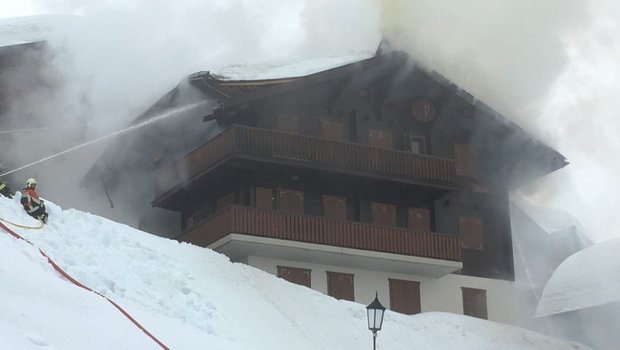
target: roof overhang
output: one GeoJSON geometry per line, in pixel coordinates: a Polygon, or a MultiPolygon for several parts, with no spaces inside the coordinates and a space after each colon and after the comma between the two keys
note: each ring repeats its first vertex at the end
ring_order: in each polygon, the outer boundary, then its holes
{"type": "Polygon", "coordinates": [[[253,236],[235,233],[231,233],[207,247],[226,255],[234,261],[242,261],[248,256],[258,256],[286,260],[290,260],[327,265],[341,266],[362,269],[424,276],[438,278],[461,270],[463,266],[461,262],[421,257],[339,247],[317,244],[253,236]]]}

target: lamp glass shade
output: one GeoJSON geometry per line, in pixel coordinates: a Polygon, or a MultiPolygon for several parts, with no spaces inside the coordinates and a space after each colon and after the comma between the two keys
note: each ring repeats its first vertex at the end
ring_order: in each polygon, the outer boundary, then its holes
{"type": "Polygon", "coordinates": [[[367,306],[368,327],[371,331],[375,332],[381,330],[385,308],[379,301],[377,296],[371,304],[367,306]]]}

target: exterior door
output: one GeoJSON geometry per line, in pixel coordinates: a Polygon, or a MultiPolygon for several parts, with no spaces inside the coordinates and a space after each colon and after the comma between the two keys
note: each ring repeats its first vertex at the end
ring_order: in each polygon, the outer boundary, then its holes
{"type": "Polygon", "coordinates": [[[416,231],[431,231],[430,220],[430,211],[426,209],[418,208],[408,208],[408,216],[409,228],[416,231]]]}
{"type": "Polygon", "coordinates": [[[420,286],[420,282],[394,279],[389,279],[390,301],[390,310],[409,315],[416,314],[421,312],[420,286]]]}
{"type": "Polygon", "coordinates": [[[371,202],[371,219],[372,223],[376,225],[387,226],[396,226],[396,209],[395,205],[385,204],[383,203],[371,202]]]}
{"type": "Polygon", "coordinates": [[[324,138],[333,140],[344,141],[344,129],[343,124],[332,121],[323,120],[321,123],[321,137],[324,138]]]}
{"type": "Polygon", "coordinates": [[[304,214],[304,199],[303,192],[296,191],[290,190],[278,189],[278,209],[291,214],[302,215],[304,214]]]}
{"type": "Polygon", "coordinates": [[[267,188],[256,187],[255,192],[255,206],[257,209],[272,210],[273,208],[273,189],[267,188]]]}
{"type": "Polygon", "coordinates": [[[311,286],[311,269],[305,269],[292,267],[282,266],[277,266],[277,273],[278,277],[282,278],[292,283],[298,284],[310,288],[311,286]]]}
{"type": "Polygon", "coordinates": [[[482,250],[484,246],[483,243],[483,228],[482,219],[478,218],[464,217],[459,217],[459,233],[461,237],[462,245],[465,248],[482,250]]]}
{"type": "Polygon", "coordinates": [[[354,275],[350,274],[327,271],[327,291],[329,295],[337,299],[341,299],[345,300],[354,301],[354,275]]]}
{"type": "Polygon", "coordinates": [[[463,144],[454,144],[455,171],[457,176],[470,177],[477,177],[477,166],[475,156],[473,151],[471,145],[463,144]]]}
{"type": "Polygon", "coordinates": [[[393,149],[393,136],[391,131],[374,129],[370,129],[368,133],[368,145],[376,147],[393,149]]]}
{"type": "Polygon", "coordinates": [[[486,290],[480,289],[462,287],[463,305],[463,311],[464,315],[475,317],[483,319],[488,319],[487,310],[486,290]]]}
{"type": "Polygon", "coordinates": [[[327,195],[323,195],[323,216],[327,218],[332,218],[337,219],[346,220],[347,217],[346,212],[346,202],[345,198],[327,195]]]}

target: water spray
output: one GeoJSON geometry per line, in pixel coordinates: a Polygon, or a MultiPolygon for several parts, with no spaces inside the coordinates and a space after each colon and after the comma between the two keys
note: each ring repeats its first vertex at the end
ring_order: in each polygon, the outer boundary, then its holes
{"type": "Polygon", "coordinates": [[[21,170],[43,162],[68,153],[82,148],[101,141],[126,133],[171,116],[180,113],[193,109],[201,105],[206,103],[206,101],[202,101],[196,103],[168,110],[145,121],[135,125],[133,125],[124,129],[116,131],[104,136],[95,139],[70,148],[66,150],[56,153],[36,161],[6,172],[0,174],[0,177],[8,175],[21,170]]]}
{"type": "Polygon", "coordinates": [[[31,132],[39,132],[52,130],[65,129],[78,129],[83,127],[81,126],[47,126],[49,127],[30,128],[20,129],[8,130],[0,131],[0,135],[5,134],[15,134],[31,132]]]}

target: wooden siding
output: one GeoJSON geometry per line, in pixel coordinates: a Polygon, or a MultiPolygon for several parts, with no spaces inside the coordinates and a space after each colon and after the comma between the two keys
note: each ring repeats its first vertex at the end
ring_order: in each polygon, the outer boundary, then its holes
{"type": "Polygon", "coordinates": [[[462,261],[459,237],[435,233],[421,232],[395,227],[387,227],[355,222],[309,216],[293,215],[277,211],[263,210],[247,207],[232,206],[217,213],[208,219],[181,234],[177,239],[201,246],[207,246],[231,233],[236,233],[254,236],[265,237],[357,249],[431,258],[454,261],[462,261]]]}
{"type": "Polygon", "coordinates": [[[455,180],[454,160],[416,154],[410,152],[379,148],[361,144],[330,140],[318,137],[285,133],[275,130],[237,126],[232,126],[183,158],[160,170],[156,177],[155,192],[156,198],[180,185],[184,184],[213,167],[226,158],[236,153],[248,156],[284,160],[303,161],[305,166],[324,165],[342,169],[401,178],[435,182],[442,184],[453,184],[455,180]]]}

